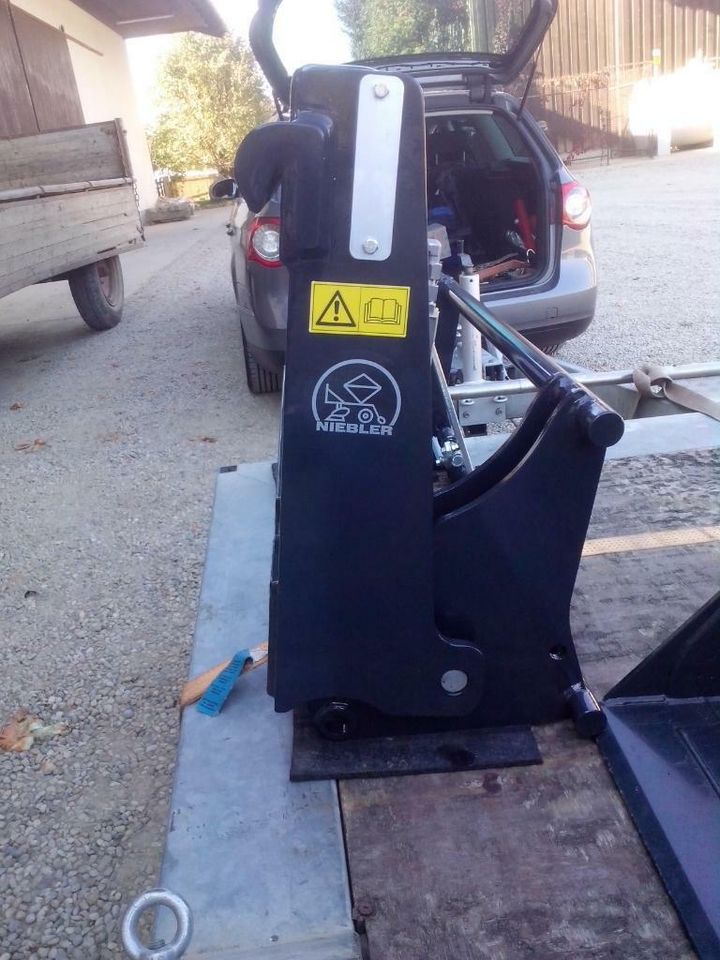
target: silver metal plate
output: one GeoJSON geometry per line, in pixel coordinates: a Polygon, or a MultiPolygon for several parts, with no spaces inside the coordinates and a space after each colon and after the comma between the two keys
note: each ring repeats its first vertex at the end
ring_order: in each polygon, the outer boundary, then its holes
{"type": "MultiPolygon", "coordinates": [[[[193,914],[194,932],[185,960],[357,960],[360,956],[351,918],[349,890],[335,782],[289,783],[292,726],[291,714],[277,715],[265,690],[265,667],[241,677],[219,716],[210,719],[190,706],[183,715],[170,820],[161,877],[162,884],[185,898],[193,914]]],[[[190,673],[194,677],[243,648],[249,648],[267,639],[267,603],[273,533],[275,486],[269,464],[251,464],[218,476],[190,673]]],[[[160,914],[155,935],[171,940],[175,921],[160,914]]]]}
{"type": "Polygon", "coordinates": [[[361,79],[359,87],[355,158],[349,249],[352,257],[359,260],[385,261],[391,255],[395,212],[399,150],[405,85],[399,77],[368,74],[361,79]]]}

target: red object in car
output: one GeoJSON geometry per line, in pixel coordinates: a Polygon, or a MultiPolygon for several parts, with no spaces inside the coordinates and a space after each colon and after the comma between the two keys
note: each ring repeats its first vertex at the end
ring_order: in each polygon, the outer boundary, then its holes
{"type": "Polygon", "coordinates": [[[531,219],[528,214],[525,202],[523,198],[516,198],[513,203],[513,211],[517,226],[517,231],[526,249],[531,250],[535,250],[535,239],[534,232],[532,228],[531,219]]]}

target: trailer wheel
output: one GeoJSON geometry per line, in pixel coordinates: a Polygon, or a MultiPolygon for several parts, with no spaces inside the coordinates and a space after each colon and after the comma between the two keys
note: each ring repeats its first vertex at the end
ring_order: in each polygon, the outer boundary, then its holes
{"type": "Polygon", "coordinates": [[[114,256],[72,271],[68,275],[70,290],[81,317],[90,328],[97,331],[104,331],[115,327],[121,319],[124,300],[124,287],[122,271],[119,256],[114,256]]]}
{"type": "Polygon", "coordinates": [[[258,395],[278,392],[280,388],[280,377],[274,372],[268,370],[260,365],[248,348],[244,333],[242,331],[242,343],[246,373],[248,387],[251,393],[258,395]]]}

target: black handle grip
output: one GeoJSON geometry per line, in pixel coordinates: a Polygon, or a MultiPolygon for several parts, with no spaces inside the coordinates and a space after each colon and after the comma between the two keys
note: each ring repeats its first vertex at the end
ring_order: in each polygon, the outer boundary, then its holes
{"type": "Polygon", "coordinates": [[[270,200],[278,186],[282,185],[282,213],[281,256],[285,264],[297,259],[323,256],[327,251],[329,232],[326,225],[328,204],[325,194],[329,188],[326,170],[329,142],[332,126],[328,116],[302,111],[293,122],[277,122],[266,124],[250,132],[237,150],[234,177],[240,193],[253,212],[259,212],[270,200]]]}

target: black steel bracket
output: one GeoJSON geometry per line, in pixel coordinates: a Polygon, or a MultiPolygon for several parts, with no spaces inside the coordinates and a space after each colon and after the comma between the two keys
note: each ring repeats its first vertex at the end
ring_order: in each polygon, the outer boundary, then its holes
{"type": "Polygon", "coordinates": [[[720,596],[719,592],[609,692],[603,704],[608,727],[599,739],[600,749],[644,842],[702,960],[713,960],[720,956],[720,746],[720,596]]]}

